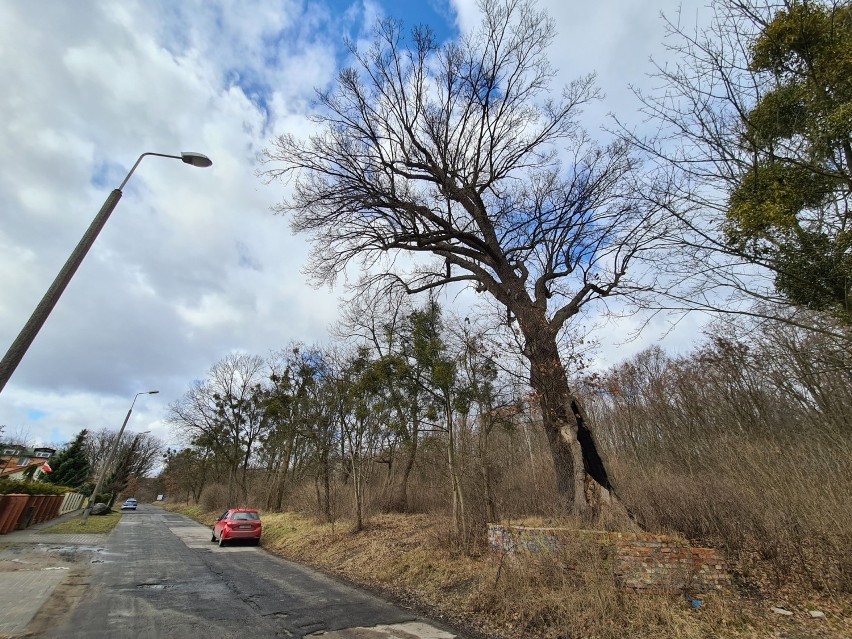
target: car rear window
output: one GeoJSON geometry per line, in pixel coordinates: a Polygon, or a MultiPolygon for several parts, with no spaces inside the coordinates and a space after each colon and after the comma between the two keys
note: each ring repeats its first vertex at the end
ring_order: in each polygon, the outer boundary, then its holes
{"type": "Polygon", "coordinates": [[[234,520],[259,520],[259,515],[255,512],[238,512],[232,514],[231,519],[234,520]]]}

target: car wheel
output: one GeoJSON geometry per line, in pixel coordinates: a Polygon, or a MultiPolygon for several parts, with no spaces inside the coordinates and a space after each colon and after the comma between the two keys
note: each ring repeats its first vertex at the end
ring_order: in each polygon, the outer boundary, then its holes
{"type": "Polygon", "coordinates": [[[259,546],[260,544],[260,539],[258,538],[251,541],[254,546],[259,546]]]}
{"type": "Polygon", "coordinates": [[[225,547],[226,542],[225,541],[223,534],[218,540],[218,544],[220,548],[225,547]]]}
{"type": "Polygon", "coordinates": [[[215,531],[211,536],[211,542],[216,542],[217,540],[215,536],[215,531]]]}

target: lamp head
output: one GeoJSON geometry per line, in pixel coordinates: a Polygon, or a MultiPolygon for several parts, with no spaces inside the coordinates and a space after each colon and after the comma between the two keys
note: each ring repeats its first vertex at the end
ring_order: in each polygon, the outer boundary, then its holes
{"type": "Polygon", "coordinates": [[[153,391],[148,391],[147,394],[158,394],[159,392],[159,390],[151,390],[153,391]]]}
{"type": "Polygon", "coordinates": [[[193,152],[181,152],[181,158],[183,162],[197,167],[204,168],[211,166],[212,162],[208,157],[202,154],[193,152]]]}

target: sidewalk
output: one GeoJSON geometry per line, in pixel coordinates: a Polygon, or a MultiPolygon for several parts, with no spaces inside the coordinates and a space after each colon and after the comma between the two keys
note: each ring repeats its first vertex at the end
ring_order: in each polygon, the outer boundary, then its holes
{"type": "Polygon", "coordinates": [[[103,546],[109,534],[52,534],[40,532],[54,525],[74,518],[81,514],[82,508],[23,530],[0,535],[0,638],[21,636],[27,632],[27,627],[65,578],[79,572],[88,562],[82,563],[74,555],[96,546],[103,546]]]}
{"type": "Polygon", "coordinates": [[[103,534],[59,534],[41,533],[42,530],[77,517],[82,513],[83,509],[79,509],[48,521],[40,523],[23,530],[14,531],[0,536],[0,546],[7,544],[41,543],[52,544],[62,543],[68,545],[95,545],[103,542],[107,535],[103,534]]]}

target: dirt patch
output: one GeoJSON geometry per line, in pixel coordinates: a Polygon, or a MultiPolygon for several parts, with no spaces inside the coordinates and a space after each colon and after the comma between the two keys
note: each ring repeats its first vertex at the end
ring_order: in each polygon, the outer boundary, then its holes
{"type": "Polygon", "coordinates": [[[9,545],[0,549],[0,573],[23,571],[63,571],[65,576],[39,611],[28,624],[25,636],[41,636],[49,630],[58,626],[66,620],[85,593],[90,583],[88,578],[91,561],[98,556],[102,548],[90,546],[60,546],[48,544],[9,545]]]}
{"type": "Polygon", "coordinates": [[[41,636],[50,629],[59,627],[66,622],[77,605],[85,595],[90,584],[88,577],[89,570],[79,565],[70,571],[68,575],[56,588],[49,599],[41,608],[27,627],[27,636],[41,636]]]}

